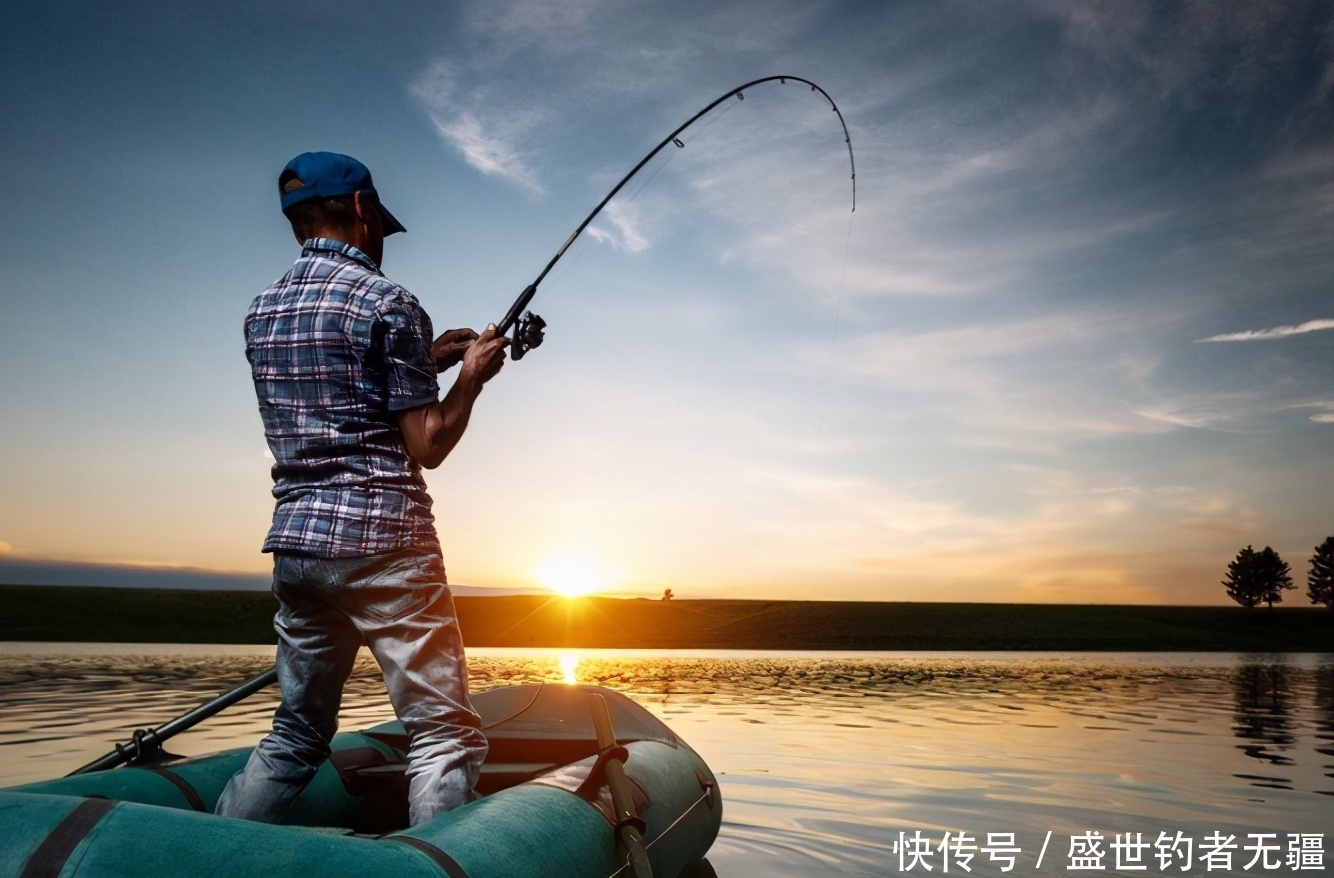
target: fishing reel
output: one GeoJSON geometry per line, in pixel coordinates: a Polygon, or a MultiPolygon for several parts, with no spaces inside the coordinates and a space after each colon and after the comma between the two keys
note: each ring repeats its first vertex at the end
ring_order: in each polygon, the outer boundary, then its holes
{"type": "Polygon", "coordinates": [[[516,327],[511,344],[511,359],[516,360],[521,359],[527,351],[540,346],[544,340],[544,330],[547,324],[543,318],[530,311],[525,314],[516,327]]]}
{"type": "Polygon", "coordinates": [[[526,287],[497,326],[496,336],[506,335],[512,327],[515,331],[511,339],[510,350],[511,359],[519,360],[530,350],[541,345],[544,340],[544,330],[547,324],[541,317],[528,310],[520,320],[519,316],[536,295],[538,285],[534,283],[526,287]]]}

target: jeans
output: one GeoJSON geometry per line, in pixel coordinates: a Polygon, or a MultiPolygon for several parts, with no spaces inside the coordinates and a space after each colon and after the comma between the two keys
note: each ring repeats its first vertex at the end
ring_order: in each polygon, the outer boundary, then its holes
{"type": "Polygon", "coordinates": [[[281,604],[274,621],[278,636],[277,667],[282,703],[275,713],[272,729],[225,788],[217,805],[217,814],[278,824],[329,754],[345,683],[350,675],[358,648],[365,642],[381,668],[392,706],[409,736],[408,765],[410,821],[415,825],[476,798],[475,787],[488,746],[467,694],[467,672],[460,632],[440,555],[402,550],[353,558],[326,558],[279,552],[274,555],[273,592],[281,604]]]}

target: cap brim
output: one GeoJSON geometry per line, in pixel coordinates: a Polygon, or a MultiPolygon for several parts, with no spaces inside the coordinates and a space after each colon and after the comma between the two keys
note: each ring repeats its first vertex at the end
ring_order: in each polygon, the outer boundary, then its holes
{"type": "Polygon", "coordinates": [[[387,236],[395,233],[406,232],[406,229],[381,202],[378,205],[382,219],[384,228],[384,234],[387,236]]]}

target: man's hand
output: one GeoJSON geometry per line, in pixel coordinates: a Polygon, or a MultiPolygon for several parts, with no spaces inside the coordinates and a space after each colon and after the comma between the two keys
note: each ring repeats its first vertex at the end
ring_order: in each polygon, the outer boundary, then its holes
{"type": "Polygon", "coordinates": [[[462,359],[463,364],[457,380],[459,384],[475,387],[477,391],[500,371],[505,360],[506,350],[509,344],[509,338],[496,335],[496,327],[492,323],[484,332],[468,345],[462,359]]]}
{"type": "Polygon", "coordinates": [[[449,329],[436,338],[432,345],[432,355],[437,372],[444,372],[462,361],[471,343],[479,338],[479,334],[470,328],[449,329]]]}

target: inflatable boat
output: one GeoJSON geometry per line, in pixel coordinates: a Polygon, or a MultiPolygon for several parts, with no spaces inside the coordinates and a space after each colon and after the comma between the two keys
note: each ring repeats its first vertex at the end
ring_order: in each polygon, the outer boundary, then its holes
{"type": "Polygon", "coordinates": [[[194,758],[158,757],[143,764],[96,771],[0,790],[0,876],[19,878],[90,876],[177,878],[184,876],[281,876],[285,878],[419,878],[610,878],[678,878],[714,874],[704,857],[719,831],[722,805],[716,780],[702,759],[657,718],[627,697],[600,687],[535,683],[498,688],[472,695],[491,747],[478,784],[481,799],[408,829],[403,728],[397,722],[335,736],[332,755],[297,801],[283,826],[220,817],[211,813],[226,782],[246,762],[248,748],[194,758]]]}

